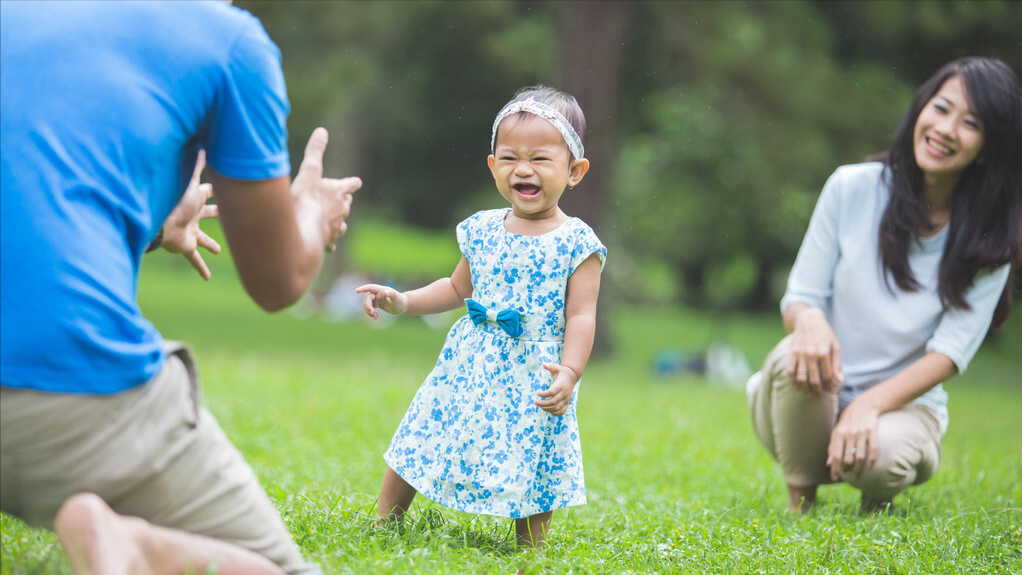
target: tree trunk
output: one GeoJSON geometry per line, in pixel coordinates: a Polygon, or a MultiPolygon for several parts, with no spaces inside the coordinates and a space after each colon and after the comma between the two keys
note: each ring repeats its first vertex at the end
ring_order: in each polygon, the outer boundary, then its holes
{"type": "MultiPolygon", "coordinates": [[[[554,86],[575,96],[584,112],[587,122],[587,134],[582,135],[585,142],[586,156],[590,161],[590,171],[577,189],[566,191],[559,204],[567,214],[580,217],[595,230],[605,244],[615,239],[613,231],[605,222],[605,207],[609,201],[614,162],[616,158],[616,138],[619,107],[619,72],[627,19],[632,9],[629,2],[590,0],[561,3],[558,29],[563,30],[560,58],[561,86],[554,86]]],[[[601,288],[594,352],[606,357],[613,351],[606,321],[614,296],[610,282],[603,281],[601,288]]]]}
{"type": "Polygon", "coordinates": [[[776,303],[773,299],[771,291],[771,287],[773,272],[773,261],[767,258],[760,258],[757,262],[758,271],[756,280],[746,298],[746,308],[751,311],[763,311],[772,307],[776,308],[776,303]]]}

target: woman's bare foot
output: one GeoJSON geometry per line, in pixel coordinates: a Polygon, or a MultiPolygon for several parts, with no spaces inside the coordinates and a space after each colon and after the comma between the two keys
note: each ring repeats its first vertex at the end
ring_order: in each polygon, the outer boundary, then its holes
{"type": "Polygon", "coordinates": [[[791,485],[787,485],[789,497],[788,512],[807,514],[811,508],[815,505],[816,501],[817,485],[805,487],[791,485]]]}
{"type": "Polygon", "coordinates": [[[60,509],[55,520],[55,530],[75,575],[174,575],[188,573],[202,573],[213,567],[218,575],[252,574],[283,575],[283,570],[265,557],[231,543],[153,525],[142,519],[118,515],[99,496],[89,493],[80,493],[69,498],[60,509]]]}
{"type": "Polygon", "coordinates": [[[874,499],[863,493],[861,497],[860,512],[877,515],[882,514],[888,514],[894,511],[894,508],[892,500],[886,499],[874,499]]]}

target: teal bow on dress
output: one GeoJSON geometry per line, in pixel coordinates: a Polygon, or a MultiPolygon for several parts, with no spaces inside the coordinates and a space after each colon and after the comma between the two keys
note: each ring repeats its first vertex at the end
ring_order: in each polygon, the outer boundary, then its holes
{"type": "Polygon", "coordinates": [[[475,325],[479,325],[488,320],[495,322],[501,328],[510,336],[515,338],[520,336],[525,331],[521,324],[521,314],[517,310],[511,309],[505,309],[498,312],[493,312],[472,299],[465,299],[469,316],[475,325]]]}

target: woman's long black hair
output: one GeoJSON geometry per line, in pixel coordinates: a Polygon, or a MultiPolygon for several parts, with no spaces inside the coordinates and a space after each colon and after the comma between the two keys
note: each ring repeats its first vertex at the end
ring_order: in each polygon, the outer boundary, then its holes
{"type": "MultiPolygon", "coordinates": [[[[999,60],[972,57],[951,61],[922,85],[895,133],[891,147],[876,158],[883,162],[891,182],[891,198],[880,221],[879,248],[884,270],[902,291],[917,291],[920,287],[909,266],[907,252],[920,233],[932,230],[926,207],[923,174],[914,159],[914,128],[921,111],[948,79],[957,76],[963,80],[972,110],[982,123],[984,141],[978,159],[965,169],[953,193],[948,235],[938,274],[938,294],[945,308],[970,309],[964,295],[979,271],[1010,263],[1016,268],[1022,260],[1022,92],[1013,70],[999,60]]],[[[992,327],[996,328],[1003,323],[1011,309],[1013,282],[1009,279],[994,315],[992,327]]]]}

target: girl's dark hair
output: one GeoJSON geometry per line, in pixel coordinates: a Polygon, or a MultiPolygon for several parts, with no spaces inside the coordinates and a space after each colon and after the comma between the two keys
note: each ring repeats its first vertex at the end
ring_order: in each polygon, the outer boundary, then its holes
{"type": "MultiPolygon", "coordinates": [[[[522,87],[515,94],[504,106],[531,98],[538,102],[545,104],[555,109],[563,115],[578,135],[583,145],[585,144],[586,120],[581,108],[573,95],[542,85],[522,87]]],[[[527,112],[521,112],[515,115],[527,114],[527,112]]]]}
{"type": "MultiPolygon", "coordinates": [[[[895,133],[891,148],[874,158],[884,162],[891,187],[891,198],[881,218],[879,233],[879,249],[886,280],[892,276],[897,287],[905,291],[917,291],[920,287],[909,266],[908,251],[921,232],[932,230],[925,203],[923,173],[914,159],[914,128],[920,113],[948,79],[958,77],[963,81],[972,110],[982,123],[983,143],[979,156],[964,170],[952,196],[951,217],[944,251],[939,268],[937,292],[945,308],[970,309],[964,295],[979,271],[1010,263],[1017,268],[1022,258],[1022,96],[1017,78],[1007,65],[996,59],[970,57],[949,62],[920,87],[895,133]]],[[[1009,279],[994,314],[992,328],[1000,327],[1010,312],[1013,282],[1009,279]]]]}

